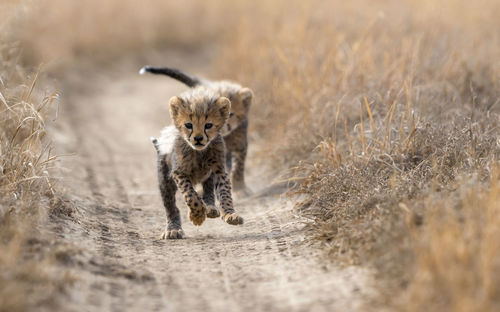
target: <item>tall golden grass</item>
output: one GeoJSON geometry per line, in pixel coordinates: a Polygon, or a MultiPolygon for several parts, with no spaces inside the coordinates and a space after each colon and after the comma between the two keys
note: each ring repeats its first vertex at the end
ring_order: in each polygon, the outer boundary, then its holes
{"type": "MultiPolygon", "coordinates": [[[[40,73],[38,69],[28,70],[20,62],[20,49],[19,45],[6,39],[3,32],[0,38],[0,311],[23,311],[38,306],[53,304],[54,295],[60,292],[67,278],[62,271],[58,275],[51,271],[52,253],[44,249],[49,239],[39,231],[44,225],[51,206],[59,200],[54,187],[55,181],[51,173],[54,163],[55,157],[51,152],[50,140],[47,136],[47,123],[52,117],[53,103],[58,96],[54,93],[44,93],[40,84],[40,73]]],[[[17,8],[12,2],[1,5],[3,22],[9,18],[8,10],[17,8]]],[[[1,24],[0,29],[4,30],[7,24],[1,24]]]]}
{"type": "Polygon", "coordinates": [[[47,115],[55,98],[55,94],[41,95],[35,84],[39,83],[37,71],[27,75],[15,62],[16,51],[7,44],[0,48],[0,70],[2,74],[0,86],[0,252],[0,311],[21,311],[32,305],[37,305],[44,301],[50,301],[50,294],[56,291],[60,284],[48,272],[49,257],[37,251],[42,241],[38,229],[43,224],[51,203],[56,199],[53,179],[50,172],[55,156],[51,155],[49,142],[46,138],[46,123],[47,115]],[[36,288],[36,292],[27,298],[25,293],[32,293],[36,288]]]}
{"type": "Polygon", "coordinates": [[[481,217],[470,220],[473,210],[483,217],[492,209],[493,200],[481,201],[478,209],[470,198],[459,203],[465,212],[458,212],[446,207],[446,203],[456,201],[480,187],[486,192],[496,192],[490,181],[490,172],[498,163],[500,148],[498,139],[500,66],[499,22],[495,15],[500,7],[496,1],[451,1],[430,1],[350,1],[274,2],[261,6],[250,3],[240,11],[253,13],[244,17],[233,36],[224,42],[221,57],[214,63],[219,76],[229,76],[255,89],[256,99],[252,114],[252,136],[267,155],[273,154],[272,164],[289,168],[286,177],[293,187],[291,194],[304,194],[297,207],[298,211],[311,219],[311,238],[319,239],[332,259],[374,267],[388,296],[378,300],[398,309],[433,310],[466,310],[473,307],[495,311],[498,299],[492,290],[500,287],[499,280],[485,276],[498,274],[497,268],[491,264],[469,264],[453,255],[462,253],[471,256],[498,258],[500,254],[495,243],[484,235],[466,236],[472,233],[482,233],[482,229],[500,226],[495,220],[481,217]],[[394,299],[394,293],[406,294],[404,303],[394,299]],[[476,245],[489,246],[479,251],[476,245]],[[460,269],[467,269],[471,272],[460,273],[460,269]],[[457,231],[466,226],[468,231],[457,231]]]}

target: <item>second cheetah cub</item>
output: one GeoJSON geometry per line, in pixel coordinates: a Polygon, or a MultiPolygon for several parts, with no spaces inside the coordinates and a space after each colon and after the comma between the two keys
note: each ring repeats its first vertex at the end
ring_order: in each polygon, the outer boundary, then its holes
{"type": "Polygon", "coordinates": [[[221,131],[229,117],[231,103],[228,98],[219,96],[211,90],[201,86],[169,99],[170,112],[174,125],[165,128],[158,139],[151,138],[158,154],[158,173],[160,190],[167,216],[167,225],[162,237],[172,239],[183,238],[184,234],[181,225],[180,214],[175,202],[175,193],[178,188],[183,195],[186,203],[189,208],[188,217],[194,225],[201,225],[206,217],[213,218],[221,216],[224,221],[233,225],[243,224],[243,218],[236,213],[233,207],[230,181],[225,170],[225,151],[224,142],[221,136],[221,131]],[[200,182],[203,186],[203,196],[199,196],[193,187],[200,182]],[[220,204],[221,212],[215,206],[214,190],[220,204]]]}

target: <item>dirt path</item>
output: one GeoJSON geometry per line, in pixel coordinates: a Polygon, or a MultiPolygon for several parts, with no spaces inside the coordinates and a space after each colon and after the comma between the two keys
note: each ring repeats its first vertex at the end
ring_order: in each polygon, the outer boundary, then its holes
{"type": "MultiPolygon", "coordinates": [[[[305,245],[301,219],[291,213],[291,203],[279,196],[280,189],[263,181],[261,170],[250,162],[248,170],[250,187],[257,193],[254,197],[236,201],[235,207],[245,218],[246,224],[237,227],[228,225],[218,219],[208,219],[200,228],[188,223],[185,203],[179,198],[186,240],[159,240],[164,225],[165,215],[157,186],[155,151],[148,138],[156,134],[169,121],[167,103],[169,97],[186,89],[182,85],[166,78],[137,75],[137,69],[143,64],[140,60],[136,64],[121,64],[105,70],[68,75],[62,87],[63,99],[56,140],[59,150],[77,155],[64,161],[67,188],[78,208],[76,215],[78,222],[62,219],[55,227],[63,239],[75,243],[79,250],[67,264],[76,281],[63,305],[63,310],[96,311],[342,311],[355,309],[361,302],[367,284],[368,274],[357,268],[339,270],[325,267],[317,256],[318,251],[305,245]]],[[[204,70],[195,56],[171,56],[171,64],[199,73],[204,70]]]]}

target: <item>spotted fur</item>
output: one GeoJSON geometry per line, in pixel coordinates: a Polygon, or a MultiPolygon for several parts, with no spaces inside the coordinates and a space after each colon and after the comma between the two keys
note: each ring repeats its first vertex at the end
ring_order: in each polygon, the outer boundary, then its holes
{"type": "Polygon", "coordinates": [[[251,194],[250,189],[246,186],[245,179],[245,164],[248,146],[248,116],[253,97],[252,91],[236,83],[227,81],[212,81],[200,79],[173,68],[145,66],[139,71],[142,75],[147,72],[155,74],[166,75],[182,82],[192,88],[203,86],[214,91],[219,96],[227,97],[231,102],[231,110],[230,115],[221,132],[223,138],[225,142],[226,152],[226,168],[231,171],[231,178],[233,189],[237,195],[244,196],[251,194]]]}
{"type": "Polygon", "coordinates": [[[235,225],[243,223],[243,219],[234,211],[231,190],[231,184],[225,169],[225,148],[221,133],[229,114],[231,104],[229,99],[218,95],[210,89],[201,86],[170,99],[170,112],[175,126],[167,127],[163,130],[159,139],[151,138],[158,154],[158,170],[160,190],[167,216],[167,225],[162,238],[182,238],[184,234],[182,230],[179,210],[175,202],[175,194],[177,190],[181,192],[189,209],[189,218],[194,225],[201,225],[207,217],[215,218],[220,215],[225,222],[235,225]],[[203,185],[203,197],[199,196],[193,187],[199,183],[203,185]],[[220,204],[221,212],[215,207],[215,196],[220,204]]]}

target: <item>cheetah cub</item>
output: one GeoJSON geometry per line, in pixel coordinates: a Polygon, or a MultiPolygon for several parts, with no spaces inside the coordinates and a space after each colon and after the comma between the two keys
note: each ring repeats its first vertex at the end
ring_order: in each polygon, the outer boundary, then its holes
{"type": "Polygon", "coordinates": [[[158,154],[158,173],[160,190],[167,216],[167,226],[161,238],[177,239],[183,238],[184,234],[181,225],[180,214],[175,202],[175,193],[178,188],[183,195],[186,203],[189,208],[188,216],[192,223],[199,226],[203,223],[206,217],[213,218],[221,216],[224,221],[233,225],[243,224],[243,218],[236,213],[233,207],[230,182],[225,170],[225,148],[221,133],[226,121],[229,117],[231,103],[228,98],[220,96],[211,90],[201,86],[177,96],[172,97],[169,102],[170,112],[174,125],[164,128],[159,139],[151,138],[158,154]],[[198,182],[202,184],[203,193],[201,198],[194,188],[198,182]],[[221,208],[221,213],[215,206],[214,189],[221,208]]]}
{"type": "Polygon", "coordinates": [[[192,88],[203,86],[214,91],[218,95],[228,98],[231,102],[231,110],[227,121],[222,129],[221,133],[225,143],[226,149],[226,167],[231,173],[232,186],[235,193],[238,197],[244,197],[252,194],[251,190],[246,186],[244,177],[246,154],[247,156],[248,142],[247,134],[248,130],[248,116],[253,97],[253,93],[250,89],[229,81],[214,81],[203,80],[180,71],[176,69],[165,67],[157,67],[145,66],[140,70],[140,74],[149,73],[165,75],[175,79],[183,83],[192,88]]]}

